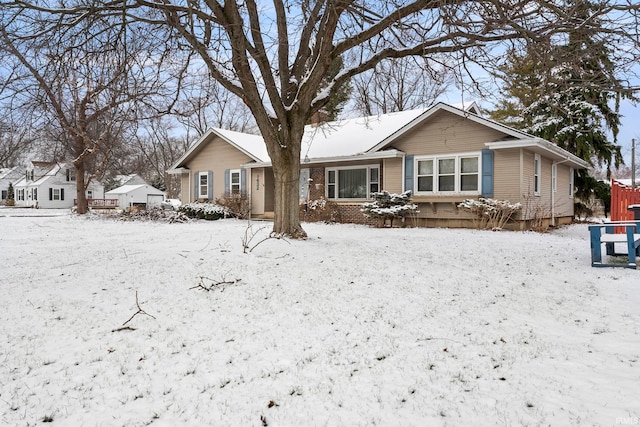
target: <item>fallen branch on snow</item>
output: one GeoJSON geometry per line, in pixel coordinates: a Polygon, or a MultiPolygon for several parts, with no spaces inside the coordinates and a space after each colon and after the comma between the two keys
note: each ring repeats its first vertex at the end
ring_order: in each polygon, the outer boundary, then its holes
{"type": "MultiPolygon", "coordinates": [[[[223,277],[222,280],[217,280],[211,279],[207,277],[201,276],[200,278],[200,282],[196,285],[188,289],[201,289],[207,291],[211,291],[219,286],[229,284],[235,284],[241,281],[241,279],[227,280],[223,277]],[[205,280],[212,282],[205,285],[205,280]]],[[[224,291],[224,287],[221,287],[221,292],[224,291]]]]}
{"type": "Polygon", "coordinates": [[[127,330],[134,330],[136,329],[129,326],[126,326],[135,316],[139,314],[143,314],[148,316],[154,319],[157,319],[152,315],[151,315],[142,309],[140,306],[138,298],[138,293],[136,290],[135,296],[136,302],[136,306],[138,310],[138,311],[133,314],[128,320],[123,323],[121,327],[112,330],[112,332],[122,331],[127,330]]]}

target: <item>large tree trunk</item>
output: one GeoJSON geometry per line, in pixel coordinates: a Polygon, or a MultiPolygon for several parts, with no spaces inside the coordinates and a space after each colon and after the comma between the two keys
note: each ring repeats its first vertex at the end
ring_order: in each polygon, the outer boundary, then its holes
{"type": "Polygon", "coordinates": [[[303,239],[307,237],[306,233],[301,226],[299,212],[299,190],[300,160],[294,155],[290,156],[284,156],[272,162],[273,166],[275,191],[274,226],[272,231],[278,235],[285,235],[297,239],[303,239]]]}
{"type": "Polygon", "coordinates": [[[277,136],[287,142],[282,142],[265,138],[272,163],[275,189],[274,194],[275,200],[273,233],[297,239],[303,239],[308,236],[300,224],[299,203],[300,150],[305,121],[300,118],[300,124],[290,123],[289,132],[277,136]]]}
{"type": "Polygon", "coordinates": [[[88,203],[85,194],[85,173],[84,162],[82,160],[78,162],[74,162],[74,167],[76,170],[76,189],[77,211],[78,214],[86,214],[88,211],[88,203]]]}

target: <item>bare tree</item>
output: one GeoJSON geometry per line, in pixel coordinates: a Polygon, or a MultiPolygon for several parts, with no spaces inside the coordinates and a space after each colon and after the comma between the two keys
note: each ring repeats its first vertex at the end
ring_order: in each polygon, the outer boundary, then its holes
{"type": "Polygon", "coordinates": [[[29,126],[20,126],[16,124],[11,116],[13,112],[8,109],[4,109],[0,108],[0,114],[4,119],[0,119],[0,167],[12,167],[17,165],[23,160],[25,160],[25,155],[31,146],[33,139],[29,126]]]}
{"type": "Polygon", "coordinates": [[[180,192],[180,185],[179,178],[166,172],[188,148],[189,144],[185,137],[178,137],[171,135],[172,128],[168,123],[167,119],[158,118],[153,120],[148,121],[144,127],[144,133],[140,132],[135,137],[135,147],[143,161],[141,165],[144,165],[139,172],[147,180],[154,183],[161,182],[169,198],[175,198],[180,192]]]}
{"type": "MultiPolygon", "coordinates": [[[[183,46],[188,46],[206,66],[210,77],[241,99],[251,112],[265,142],[272,162],[275,182],[275,210],[274,233],[303,238],[307,235],[300,225],[298,203],[301,143],[305,124],[312,114],[321,109],[342,86],[355,76],[373,69],[382,61],[412,56],[429,58],[456,53],[465,61],[464,66],[483,60],[483,67],[492,65],[491,60],[504,49],[492,49],[510,40],[532,40],[559,35],[576,24],[571,15],[571,0],[454,0],[450,1],[414,0],[377,2],[366,0],[331,0],[215,1],[197,2],[173,0],[158,2],[147,0],[115,0],[107,2],[76,0],[61,2],[57,8],[49,1],[46,8],[38,2],[29,5],[29,0],[13,0],[6,7],[31,7],[44,13],[54,13],[58,21],[74,23],[98,13],[109,15],[121,10],[128,20],[144,22],[160,30],[170,28],[183,46]],[[345,70],[334,77],[329,85],[320,89],[332,63],[338,56],[343,58],[345,70]]],[[[595,13],[611,22],[607,34],[627,38],[625,42],[638,49],[632,34],[637,34],[634,18],[640,8],[636,3],[600,0],[601,6],[595,13]]],[[[578,23],[589,28],[591,20],[578,23]]]]}
{"type": "Polygon", "coordinates": [[[453,71],[448,67],[439,63],[431,64],[423,58],[410,57],[392,60],[378,64],[374,69],[354,77],[352,84],[355,88],[354,109],[362,115],[369,116],[413,109],[431,105],[448,90],[453,80],[453,71]]]}
{"type": "Polygon", "coordinates": [[[149,43],[144,32],[149,28],[129,26],[119,17],[97,15],[74,23],[46,20],[37,12],[24,10],[11,16],[5,16],[4,25],[0,30],[0,41],[12,59],[13,78],[7,82],[7,89],[12,92],[11,102],[24,111],[28,109],[34,114],[36,126],[47,131],[51,142],[62,147],[64,156],[71,156],[76,175],[77,189],[76,194],[78,214],[87,213],[86,189],[92,180],[104,170],[115,143],[135,120],[139,102],[157,94],[165,79],[149,49],[149,43]]]}
{"type": "Polygon", "coordinates": [[[190,74],[189,78],[183,80],[180,95],[180,101],[176,104],[175,118],[187,129],[187,137],[189,140],[192,132],[201,137],[209,128],[223,128],[240,132],[256,132],[256,126],[251,113],[241,99],[226,89],[216,81],[208,78],[206,70],[198,70],[190,74]]]}

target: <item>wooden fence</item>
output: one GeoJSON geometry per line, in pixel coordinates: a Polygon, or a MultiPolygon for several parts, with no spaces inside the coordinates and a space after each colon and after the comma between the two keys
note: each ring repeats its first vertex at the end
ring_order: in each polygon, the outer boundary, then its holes
{"type": "MultiPolygon", "coordinates": [[[[118,199],[87,199],[89,208],[104,209],[115,209],[118,205],[118,199]]],[[[77,205],[77,199],[74,199],[74,206],[77,205]]]]}
{"type": "Polygon", "coordinates": [[[633,188],[612,179],[611,198],[611,212],[610,216],[612,221],[626,221],[634,219],[634,212],[628,209],[629,205],[636,205],[640,204],[640,188],[633,188]]]}

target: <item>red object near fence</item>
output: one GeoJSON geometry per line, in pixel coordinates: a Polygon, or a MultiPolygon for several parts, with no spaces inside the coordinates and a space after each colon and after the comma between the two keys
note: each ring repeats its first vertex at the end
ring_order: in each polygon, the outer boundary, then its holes
{"type": "MultiPolygon", "coordinates": [[[[611,211],[610,216],[612,221],[627,221],[634,220],[634,212],[627,209],[631,205],[636,205],[640,204],[640,188],[633,188],[612,179],[611,192],[611,211]]],[[[620,230],[616,230],[617,233],[620,230]]]]}

